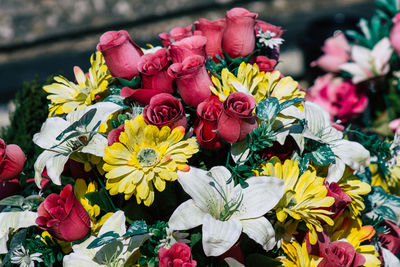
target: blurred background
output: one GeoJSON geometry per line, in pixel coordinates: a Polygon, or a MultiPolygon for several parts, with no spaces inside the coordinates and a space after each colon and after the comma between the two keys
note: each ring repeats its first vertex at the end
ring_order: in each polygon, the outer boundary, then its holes
{"type": "Polygon", "coordinates": [[[373,14],[374,0],[266,0],[262,1],[216,0],[29,0],[0,0],[0,126],[9,125],[8,113],[14,109],[11,101],[17,91],[22,88],[24,81],[31,81],[37,77],[39,83],[45,82],[50,75],[61,74],[71,80],[73,66],[78,65],[84,70],[88,70],[90,54],[94,52],[100,36],[104,31],[126,29],[136,43],[143,47],[148,43],[159,45],[158,33],[167,32],[174,27],[190,25],[200,17],[212,20],[224,17],[226,10],[238,6],[259,13],[259,19],[281,26],[286,30],[278,69],[286,75],[290,75],[302,82],[303,87],[309,85],[320,71],[309,67],[310,62],[321,54],[320,48],[326,38],[332,35],[336,30],[355,28],[360,17],[368,18],[373,14]]]}

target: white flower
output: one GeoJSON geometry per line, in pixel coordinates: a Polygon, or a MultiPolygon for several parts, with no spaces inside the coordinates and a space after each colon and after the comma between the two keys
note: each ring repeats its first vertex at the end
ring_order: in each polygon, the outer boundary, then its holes
{"type": "MultiPolygon", "coordinates": [[[[92,236],[83,242],[72,247],[73,252],[63,257],[63,267],[85,267],[89,266],[94,267],[123,266],[128,260],[131,255],[138,250],[142,243],[148,239],[150,235],[148,234],[143,234],[141,235],[137,235],[125,238],[119,238],[105,245],[91,249],[87,248],[90,243],[94,241],[97,237],[92,236]]],[[[104,223],[99,232],[98,235],[99,236],[112,231],[122,236],[126,233],[126,228],[125,223],[126,219],[123,211],[117,211],[104,223]]]]}
{"type": "Polygon", "coordinates": [[[368,166],[370,161],[370,153],[361,144],[343,139],[343,133],[339,131],[330,125],[330,118],[328,113],[320,106],[314,103],[306,101],[304,104],[304,108],[306,124],[301,138],[305,137],[329,145],[329,146],[335,155],[335,162],[329,166],[328,173],[326,180],[329,183],[339,181],[343,174],[346,166],[347,165],[354,170],[363,171],[364,167],[368,166]]]}
{"type": "Polygon", "coordinates": [[[10,230],[17,230],[21,228],[26,228],[31,226],[36,225],[35,221],[38,216],[36,212],[26,211],[14,211],[12,212],[1,212],[0,215],[0,254],[4,254],[8,252],[7,245],[10,230]]]}
{"type": "Polygon", "coordinates": [[[269,31],[264,32],[261,30],[260,29],[256,35],[259,39],[258,41],[264,45],[266,47],[268,47],[272,49],[277,46],[281,45],[283,43],[284,39],[278,37],[274,37],[276,36],[276,33],[269,31]]]}
{"type": "Polygon", "coordinates": [[[234,186],[233,181],[227,183],[231,176],[230,172],[223,166],[212,167],[211,171],[205,171],[191,166],[189,172],[178,172],[178,180],[185,192],[193,198],[181,204],[174,212],[169,221],[169,227],[175,230],[187,230],[202,225],[202,242],[204,251],[207,256],[217,256],[222,254],[231,248],[239,238],[242,232],[246,233],[252,239],[263,246],[264,250],[271,250],[275,244],[275,232],[270,222],[263,216],[275,206],[283,196],[284,190],[283,180],[275,177],[260,176],[247,179],[248,187],[243,189],[240,185],[234,186]]]}
{"type": "Polygon", "coordinates": [[[393,50],[390,43],[389,38],[385,37],[376,44],[372,50],[361,46],[356,45],[352,46],[351,56],[353,61],[354,62],[342,64],[339,68],[353,75],[352,81],[356,84],[374,77],[384,75],[388,73],[390,68],[389,61],[392,54],[393,50]]]}
{"type": "Polygon", "coordinates": [[[180,231],[175,231],[170,228],[167,227],[166,229],[167,237],[164,239],[160,240],[159,248],[164,248],[168,249],[171,248],[172,245],[176,243],[181,243],[190,244],[190,240],[186,239],[189,235],[188,233],[178,232],[180,231]]]}
{"type": "Polygon", "coordinates": [[[122,108],[121,106],[110,102],[102,102],[90,106],[82,110],[70,112],[65,119],[58,117],[52,117],[47,119],[42,126],[40,132],[35,134],[33,138],[33,142],[45,150],[39,156],[34,164],[35,174],[35,182],[40,189],[41,175],[45,166],[49,177],[56,185],[61,185],[60,176],[69,157],[74,153],[79,152],[91,154],[101,157],[104,156],[104,149],[107,145],[107,139],[97,131],[101,123],[105,121],[113,113],[122,108]]]}
{"type": "Polygon", "coordinates": [[[43,262],[43,260],[39,257],[43,254],[41,253],[36,252],[38,253],[29,254],[29,250],[24,250],[26,249],[22,246],[19,247],[13,251],[11,258],[11,263],[19,265],[21,267],[34,267],[35,265],[35,261],[38,262],[43,262]]]}

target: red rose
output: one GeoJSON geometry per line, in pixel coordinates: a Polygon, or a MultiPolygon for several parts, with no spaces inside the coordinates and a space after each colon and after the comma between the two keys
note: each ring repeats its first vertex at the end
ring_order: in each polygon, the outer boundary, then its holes
{"type": "Polygon", "coordinates": [[[176,42],[188,37],[193,36],[194,33],[192,31],[192,25],[187,26],[189,27],[177,27],[173,29],[168,33],[163,33],[159,34],[159,38],[160,38],[162,43],[165,48],[167,48],[172,44],[170,43],[176,42]]]}
{"type": "Polygon", "coordinates": [[[0,200],[13,195],[20,191],[21,187],[20,187],[18,179],[14,179],[12,180],[0,182],[0,200]]]}
{"type": "Polygon", "coordinates": [[[400,251],[400,228],[395,224],[387,220],[384,220],[381,224],[381,226],[385,226],[387,234],[378,234],[379,240],[382,245],[382,246],[391,251],[394,255],[398,255],[400,251]]]}
{"type": "Polygon", "coordinates": [[[323,259],[318,265],[318,267],[355,267],[362,266],[366,260],[362,254],[356,252],[353,246],[349,243],[345,241],[336,241],[328,244],[323,248],[322,255],[323,259]]]}
{"type": "Polygon", "coordinates": [[[252,13],[247,10],[243,8],[234,8],[226,12],[226,25],[222,41],[222,47],[227,54],[232,58],[243,57],[247,56],[254,50],[255,46],[255,34],[254,32],[255,20],[258,15],[256,13],[252,13]]]}
{"type": "Polygon", "coordinates": [[[38,208],[38,218],[35,220],[38,227],[49,232],[54,238],[70,242],[71,241],[79,240],[85,237],[90,232],[90,219],[88,214],[81,204],[74,195],[72,185],[68,184],[60,193],[60,196],[54,193],[50,194],[38,208]]]}
{"type": "Polygon", "coordinates": [[[119,142],[119,137],[122,131],[123,133],[124,129],[124,124],[121,124],[119,127],[110,131],[107,137],[108,141],[108,146],[111,146],[113,143],[118,142],[119,142]]]}
{"type": "Polygon", "coordinates": [[[162,248],[159,249],[158,254],[159,263],[159,267],[194,267],[198,264],[197,263],[196,261],[192,259],[191,251],[188,245],[187,245],[183,243],[174,243],[170,249],[162,248]]]}
{"type": "Polygon", "coordinates": [[[0,182],[10,180],[18,177],[22,171],[25,165],[26,158],[24,153],[19,146],[14,144],[6,145],[3,139],[0,138],[0,182]]]}
{"type": "Polygon", "coordinates": [[[167,51],[164,49],[160,49],[154,53],[144,54],[140,59],[138,63],[138,69],[142,76],[142,88],[158,90],[158,91],[168,93],[173,93],[173,88],[172,83],[173,79],[167,74],[168,64],[168,60],[167,51]]]}
{"type": "Polygon", "coordinates": [[[205,46],[207,56],[211,57],[215,60],[218,60],[215,55],[219,55],[223,59],[222,46],[222,39],[225,27],[225,19],[219,19],[214,21],[210,21],[206,19],[201,18],[195,22],[196,29],[200,31],[207,39],[206,48],[205,46]]]}
{"type": "Polygon", "coordinates": [[[170,56],[173,63],[182,63],[187,57],[197,55],[204,57],[206,56],[205,47],[205,46],[207,42],[207,38],[203,36],[193,36],[181,40],[172,44],[171,45],[169,49],[170,56]]]}
{"type": "Polygon", "coordinates": [[[157,126],[158,128],[162,128],[163,126],[167,126],[171,128],[171,130],[176,127],[181,126],[186,129],[187,125],[187,119],[183,110],[183,107],[180,101],[171,95],[169,94],[163,93],[155,96],[151,99],[149,105],[146,106],[143,111],[143,117],[146,123],[157,126]]]}
{"type": "Polygon", "coordinates": [[[230,94],[227,99],[223,103],[223,110],[219,116],[217,128],[220,135],[223,139],[229,143],[235,143],[244,140],[247,134],[257,127],[256,117],[253,115],[253,111],[256,105],[256,102],[253,96],[245,94],[240,92],[235,92],[237,93],[230,94]]]}
{"type": "Polygon", "coordinates": [[[194,126],[194,131],[196,135],[198,143],[202,148],[209,149],[216,149],[221,148],[224,144],[216,132],[217,128],[217,121],[220,114],[222,110],[222,103],[217,96],[212,95],[208,98],[202,102],[197,106],[197,116],[198,118],[194,126]]]}
{"type": "Polygon", "coordinates": [[[250,63],[256,63],[260,71],[267,72],[272,72],[274,69],[277,63],[277,61],[273,59],[269,59],[268,57],[264,56],[258,56],[254,58],[256,59],[252,59],[250,63]]]}
{"type": "Polygon", "coordinates": [[[101,52],[103,55],[107,66],[113,76],[125,79],[130,80],[135,76],[138,76],[139,74],[137,67],[138,62],[143,53],[139,46],[134,43],[130,37],[127,31],[122,30],[120,31],[109,31],[105,33],[100,37],[100,41],[97,46],[97,50],[101,52]]]}
{"type": "Polygon", "coordinates": [[[335,201],[333,205],[329,208],[327,209],[334,213],[331,216],[334,221],[345,209],[352,201],[349,195],[342,191],[342,190],[338,184],[334,182],[333,182],[329,184],[325,183],[325,187],[326,187],[328,191],[326,196],[329,197],[327,196],[333,197],[335,201]]]}
{"type": "Polygon", "coordinates": [[[195,55],[187,57],[182,63],[176,63],[171,65],[168,70],[169,76],[174,77],[180,95],[186,104],[192,107],[198,107],[196,106],[211,95],[210,85],[212,87],[212,82],[208,73],[205,67],[205,59],[201,56],[195,55]]]}
{"type": "Polygon", "coordinates": [[[277,26],[271,24],[260,20],[256,20],[255,31],[256,35],[260,30],[264,32],[269,31],[276,34],[275,38],[281,38],[284,32],[281,27],[277,26]]]}

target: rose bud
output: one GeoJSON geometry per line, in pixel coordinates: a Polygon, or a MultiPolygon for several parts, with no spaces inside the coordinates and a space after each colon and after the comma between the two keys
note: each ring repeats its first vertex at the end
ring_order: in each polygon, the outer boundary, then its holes
{"type": "Polygon", "coordinates": [[[171,95],[165,93],[161,93],[151,98],[149,105],[146,106],[143,111],[143,117],[145,121],[149,124],[154,125],[161,129],[163,126],[167,126],[172,129],[176,127],[181,126],[186,129],[187,125],[187,119],[183,110],[183,107],[180,101],[171,95]]]}
{"type": "Polygon", "coordinates": [[[222,110],[222,103],[217,96],[212,95],[197,106],[197,116],[198,118],[194,126],[194,131],[196,135],[198,143],[202,148],[209,149],[217,149],[221,148],[224,144],[216,132],[217,128],[217,121],[220,114],[222,110]]]}
{"type": "Polygon", "coordinates": [[[330,243],[325,246],[322,252],[322,257],[323,257],[322,261],[318,265],[318,267],[355,267],[362,266],[366,261],[365,257],[361,254],[356,252],[352,244],[351,244],[346,241],[336,241],[330,243]]]}
{"type": "Polygon", "coordinates": [[[261,29],[261,31],[266,32],[268,31],[272,33],[276,33],[275,38],[281,38],[284,32],[281,27],[265,22],[261,20],[256,20],[255,31],[256,35],[261,29]]]}
{"type": "Polygon", "coordinates": [[[315,61],[311,63],[311,66],[317,66],[324,70],[328,72],[340,72],[340,66],[350,60],[350,54],[351,48],[343,33],[339,33],[332,37],[327,39],[324,43],[322,50],[325,53],[315,61]]]}
{"type": "Polygon", "coordinates": [[[264,56],[258,56],[248,62],[251,63],[256,63],[260,71],[267,72],[272,72],[277,64],[277,61],[274,59],[269,59],[268,57],[264,56]]]}
{"type": "Polygon", "coordinates": [[[256,117],[253,115],[253,111],[256,105],[256,102],[253,96],[245,94],[240,92],[235,92],[237,93],[230,94],[227,99],[223,103],[223,109],[218,119],[218,123],[217,127],[219,135],[228,143],[235,143],[243,140],[246,138],[246,134],[250,132],[257,127],[256,117]]]}
{"type": "Polygon", "coordinates": [[[222,44],[222,37],[224,32],[225,26],[225,19],[219,19],[214,21],[210,21],[206,19],[201,18],[194,23],[197,29],[207,38],[207,42],[205,47],[207,56],[212,58],[216,61],[218,61],[215,55],[219,55],[223,59],[222,44]]]}
{"type": "Polygon", "coordinates": [[[393,21],[394,25],[390,33],[390,40],[391,44],[395,50],[398,55],[400,55],[400,13],[397,13],[393,19],[393,21]]]}
{"type": "Polygon", "coordinates": [[[178,243],[180,242],[173,244],[171,248],[169,249],[164,248],[160,248],[158,252],[159,266],[160,267],[171,267],[169,266],[178,267],[196,267],[197,263],[196,261],[192,259],[192,256],[191,251],[189,246],[184,243],[178,243]]]}
{"type": "Polygon", "coordinates": [[[159,36],[160,40],[161,38],[162,45],[166,48],[167,48],[172,44],[170,43],[176,42],[188,37],[193,36],[192,27],[192,25],[187,26],[189,27],[177,27],[173,29],[168,33],[160,33],[159,36]]]}
{"type": "Polygon", "coordinates": [[[38,227],[49,232],[53,237],[59,240],[69,241],[68,242],[82,239],[90,232],[90,219],[88,214],[81,204],[74,195],[72,187],[69,183],[60,193],[60,195],[53,193],[48,196],[40,205],[38,209],[38,218],[35,220],[38,227]]]}
{"type": "Polygon", "coordinates": [[[150,53],[143,55],[140,59],[138,63],[138,69],[141,74],[142,80],[142,88],[158,90],[158,91],[168,93],[173,93],[173,88],[172,83],[173,79],[167,74],[168,64],[168,60],[167,51],[164,49],[160,49],[154,53],[150,53]]]}
{"type": "Polygon", "coordinates": [[[329,184],[325,183],[325,187],[327,188],[327,197],[333,197],[335,200],[334,204],[329,208],[326,208],[329,210],[334,213],[330,216],[334,221],[345,209],[352,201],[349,195],[342,191],[342,190],[338,184],[334,182],[333,182],[329,184]]]}
{"type": "Polygon", "coordinates": [[[0,181],[0,200],[6,198],[15,194],[21,190],[18,179],[14,179],[12,180],[4,181],[0,181]]]}
{"type": "Polygon", "coordinates": [[[0,138],[0,182],[10,180],[18,177],[22,171],[25,165],[26,158],[24,153],[19,146],[14,144],[6,145],[3,139],[0,138]]]}
{"type": "Polygon", "coordinates": [[[206,56],[205,47],[205,46],[207,42],[207,38],[203,36],[193,36],[184,39],[180,41],[174,43],[170,45],[169,52],[170,56],[173,63],[182,63],[186,58],[190,56],[197,55],[204,57],[206,56]]]}
{"type": "Polygon", "coordinates": [[[222,41],[222,47],[227,54],[232,58],[243,57],[248,56],[254,50],[255,46],[255,35],[254,30],[255,24],[255,20],[258,15],[256,13],[252,13],[247,10],[243,8],[234,8],[226,12],[226,25],[222,41]]]}
{"type": "Polygon", "coordinates": [[[108,142],[108,146],[111,146],[113,143],[118,142],[119,142],[119,137],[122,131],[123,133],[124,129],[124,124],[121,124],[118,128],[111,130],[107,137],[108,142]]]}
{"type": "Polygon", "coordinates": [[[171,65],[168,70],[169,76],[174,77],[180,95],[186,104],[192,107],[198,107],[196,106],[211,95],[210,85],[212,87],[212,82],[208,73],[205,67],[205,59],[201,56],[195,55],[187,57],[182,63],[176,63],[171,65]]]}
{"type": "Polygon", "coordinates": [[[97,50],[103,54],[106,64],[112,75],[115,77],[131,80],[134,76],[138,76],[139,72],[137,66],[139,60],[143,53],[140,47],[132,41],[127,31],[122,30],[120,31],[109,31],[105,33],[100,37],[100,41],[97,46],[97,50]]]}
{"type": "Polygon", "coordinates": [[[395,255],[398,255],[400,251],[400,228],[395,224],[387,220],[383,220],[385,221],[382,221],[381,226],[384,226],[386,229],[385,234],[378,234],[378,236],[379,240],[383,247],[384,247],[390,251],[395,255]]]}

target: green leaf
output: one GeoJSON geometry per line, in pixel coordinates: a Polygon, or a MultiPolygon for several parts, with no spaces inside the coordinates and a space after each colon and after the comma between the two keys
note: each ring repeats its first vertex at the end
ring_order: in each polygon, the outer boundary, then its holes
{"type": "Polygon", "coordinates": [[[255,253],[247,256],[245,262],[245,266],[250,266],[248,267],[257,266],[267,266],[271,267],[278,266],[282,266],[282,263],[272,258],[263,255],[261,254],[255,253]]]}
{"type": "Polygon", "coordinates": [[[138,221],[136,221],[129,227],[127,231],[123,236],[126,237],[131,236],[144,234],[148,232],[148,230],[146,222],[142,220],[138,221]]]}
{"type": "Polygon", "coordinates": [[[390,207],[386,206],[378,206],[380,207],[376,207],[373,211],[375,211],[373,212],[383,217],[384,218],[394,221],[396,221],[397,217],[396,214],[390,207]]]}
{"type": "Polygon", "coordinates": [[[77,121],[73,123],[62,132],[56,137],[56,140],[61,140],[64,135],[69,132],[74,130],[78,127],[81,126],[85,126],[89,124],[91,122],[95,115],[97,111],[97,108],[93,108],[87,112],[77,121]]]}
{"type": "Polygon", "coordinates": [[[117,78],[122,85],[128,87],[133,88],[137,88],[139,87],[141,83],[141,79],[140,76],[135,76],[137,77],[133,77],[131,81],[120,78],[117,77],[117,78]]]}
{"type": "Polygon", "coordinates": [[[319,165],[327,165],[331,163],[335,160],[335,156],[333,152],[329,146],[325,144],[326,145],[321,145],[311,152],[310,151],[311,159],[314,163],[315,163],[319,165]]]}
{"type": "Polygon", "coordinates": [[[0,267],[7,266],[11,266],[8,264],[15,249],[16,249],[22,244],[23,244],[27,234],[27,229],[23,229],[17,232],[12,238],[9,246],[9,250],[5,257],[4,257],[0,267]]]}
{"type": "Polygon", "coordinates": [[[108,92],[112,95],[120,95],[120,92],[122,88],[114,85],[108,87],[108,92]]]}
{"type": "Polygon", "coordinates": [[[305,100],[302,98],[293,98],[295,99],[291,99],[284,102],[280,104],[279,112],[289,107],[290,106],[294,105],[303,101],[305,100]]]}
{"type": "Polygon", "coordinates": [[[113,231],[109,231],[111,232],[107,232],[102,235],[98,237],[89,244],[87,248],[90,249],[102,246],[112,242],[113,241],[120,237],[119,234],[113,231]]]}
{"type": "Polygon", "coordinates": [[[125,108],[129,107],[128,106],[124,104],[124,100],[125,98],[119,95],[110,95],[104,99],[104,102],[111,102],[121,106],[125,108]]]}
{"type": "Polygon", "coordinates": [[[193,248],[202,238],[202,234],[200,233],[193,233],[195,234],[191,234],[190,239],[190,248],[193,248]]]}
{"type": "Polygon", "coordinates": [[[107,212],[114,212],[114,210],[110,203],[109,202],[106,195],[107,193],[103,190],[105,189],[101,189],[97,192],[92,192],[85,194],[85,198],[87,198],[93,206],[94,205],[98,205],[102,211],[107,212]]]}
{"type": "Polygon", "coordinates": [[[270,97],[268,98],[263,100],[257,105],[256,109],[256,113],[257,117],[263,120],[269,121],[278,114],[280,109],[280,105],[278,99],[274,97],[270,97]]]}
{"type": "Polygon", "coordinates": [[[0,200],[0,206],[15,206],[23,208],[22,207],[22,206],[24,203],[24,197],[19,195],[13,195],[15,196],[11,196],[4,199],[0,200]]]}
{"type": "Polygon", "coordinates": [[[305,153],[302,158],[297,152],[295,152],[292,157],[292,159],[297,160],[299,164],[299,175],[301,175],[307,170],[311,156],[310,153],[305,153]]]}

